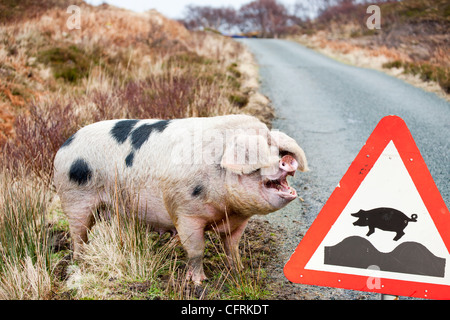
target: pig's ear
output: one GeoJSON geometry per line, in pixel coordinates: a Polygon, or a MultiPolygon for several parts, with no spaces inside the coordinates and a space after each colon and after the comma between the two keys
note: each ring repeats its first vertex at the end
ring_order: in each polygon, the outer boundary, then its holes
{"type": "Polygon", "coordinates": [[[270,149],[266,139],[260,135],[238,134],[231,137],[227,143],[221,160],[221,166],[226,169],[237,174],[247,174],[261,168],[269,167],[273,162],[278,163],[278,156],[271,156],[270,149]]]}
{"type": "Polygon", "coordinates": [[[271,137],[270,142],[272,146],[276,146],[279,148],[280,152],[285,151],[289,152],[293,154],[298,163],[298,170],[304,172],[309,170],[306,157],[304,152],[296,142],[295,140],[284,133],[279,131],[271,131],[270,134],[271,137]]]}

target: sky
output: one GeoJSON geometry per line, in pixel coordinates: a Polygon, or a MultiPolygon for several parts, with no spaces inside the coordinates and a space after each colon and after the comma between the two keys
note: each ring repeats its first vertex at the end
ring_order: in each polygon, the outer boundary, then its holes
{"type": "MultiPolygon", "coordinates": [[[[219,7],[226,6],[231,6],[237,9],[243,4],[251,2],[253,0],[220,0],[222,1],[214,0],[85,0],[90,4],[95,5],[99,5],[105,2],[109,4],[138,12],[142,12],[151,9],[155,9],[167,17],[173,19],[182,18],[185,6],[192,4],[202,6],[215,6],[219,7]]],[[[287,6],[294,4],[297,0],[279,0],[279,2],[287,6]]]]}

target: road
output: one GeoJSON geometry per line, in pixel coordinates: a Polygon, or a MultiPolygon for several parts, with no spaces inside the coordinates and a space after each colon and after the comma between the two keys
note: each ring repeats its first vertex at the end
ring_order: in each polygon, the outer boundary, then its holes
{"type": "MultiPolygon", "coordinates": [[[[311,171],[295,178],[294,185],[304,202],[296,201],[284,209],[265,218],[274,225],[284,227],[287,231],[287,238],[282,245],[282,255],[286,262],[365,142],[379,121],[386,115],[397,115],[404,119],[416,143],[447,206],[450,199],[450,104],[436,95],[414,87],[400,80],[375,70],[360,68],[338,62],[292,41],[273,39],[243,39],[242,42],[247,45],[259,64],[261,86],[260,91],[271,99],[278,118],[273,121],[273,128],[282,130],[295,139],[304,150],[307,156],[311,171]]],[[[296,285],[295,289],[300,296],[308,298],[339,299],[372,298],[376,299],[380,296],[347,290],[300,285],[296,285]],[[311,292],[307,296],[303,292],[311,292]]],[[[283,266],[279,265],[280,278],[283,266]]]]}

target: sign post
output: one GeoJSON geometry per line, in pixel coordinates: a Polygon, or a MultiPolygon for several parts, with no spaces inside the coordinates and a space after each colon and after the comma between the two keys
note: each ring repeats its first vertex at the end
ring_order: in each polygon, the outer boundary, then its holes
{"type": "Polygon", "coordinates": [[[387,116],[381,120],[322,209],[284,268],[285,276],[292,282],[380,293],[383,299],[393,296],[407,296],[434,299],[450,299],[450,214],[412,137],[404,121],[396,116],[387,116]]]}

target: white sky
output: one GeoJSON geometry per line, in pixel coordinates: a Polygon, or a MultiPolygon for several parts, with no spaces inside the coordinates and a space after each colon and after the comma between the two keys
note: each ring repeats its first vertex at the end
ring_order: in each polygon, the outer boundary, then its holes
{"type": "MultiPolygon", "coordinates": [[[[231,6],[238,9],[243,4],[251,2],[253,0],[223,0],[219,1],[215,0],[86,0],[87,3],[94,5],[99,5],[105,2],[112,5],[139,12],[142,12],[151,9],[155,9],[167,17],[175,19],[182,18],[185,6],[191,4],[205,6],[215,6],[219,7],[226,6],[231,6]]],[[[287,6],[293,5],[297,0],[279,0],[279,2],[287,6]]]]}

